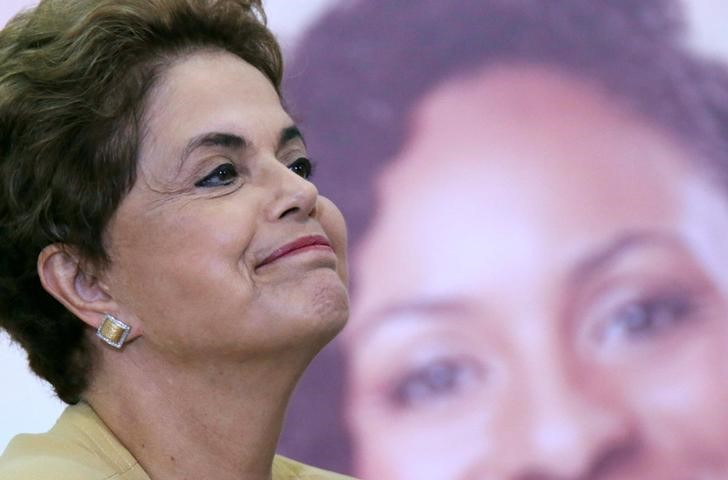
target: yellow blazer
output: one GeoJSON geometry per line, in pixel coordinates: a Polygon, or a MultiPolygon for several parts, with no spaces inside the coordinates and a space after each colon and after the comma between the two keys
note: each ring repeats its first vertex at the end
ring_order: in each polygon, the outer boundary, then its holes
{"type": "MultiPolygon", "coordinates": [[[[81,403],[67,407],[53,428],[45,434],[25,434],[16,436],[0,457],[0,480],[150,480],[149,476],[131,454],[105,425],[88,404],[81,403]]],[[[354,480],[349,477],[308,466],[276,454],[273,462],[272,475],[273,480],[354,480]]]]}

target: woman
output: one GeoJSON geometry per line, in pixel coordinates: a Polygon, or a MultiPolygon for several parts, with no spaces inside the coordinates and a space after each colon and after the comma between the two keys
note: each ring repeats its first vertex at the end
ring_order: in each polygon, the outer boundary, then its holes
{"type": "Polygon", "coordinates": [[[260,1],[226,0],[47,0],[12,20],[0,35],[0,192],[1,324],[27,351],[32,369],[53,385],[60,398],[71,405],[48,434],[16,436],[0,459],[0,478],[249,479],[344,478],[274,455],[287,401],[298,378],[315,353],[341,329],[347,317],[345,226],[338,209],[309,182],[312,169],[301,133],[280,104],[281,61],[278,46],[266,27],[260,1]]]}
{"type": "Polygon", "coordinates": [[[393,2],[371,0],[343,7],[325,18],[302,43],[289,81],[292,103],[307,125],[312,154],[341,168],[320,181],[334,189],[354,234],[352,321],[344,345],[348,369],[346,417],[353,440],[354,470],[365,479],[606,479],[675,480],[728,478],[728,357],[728,282],[723,265],[727,264],[728,80],[724,72],[681,51],[678,13],[670,2],[559,2],[489,0],[393,2]]]}

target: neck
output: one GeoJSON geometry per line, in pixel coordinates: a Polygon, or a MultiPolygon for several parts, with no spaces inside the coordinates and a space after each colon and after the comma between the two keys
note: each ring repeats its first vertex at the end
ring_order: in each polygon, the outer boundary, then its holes
{"type": "Polygon", "coordinates": [[[170,362],[151,355],[135,343],[127,347],[123,353],[104,352],[102,366],[114,366],[100,369],[98,379],[86,395],[87,400],[102,419],[154,480],[214,478],[221,480],[267,480],[271,478],[271,467],[288,400],[297,380],[310,359],[311,354],[290,352],[269,358],[249,359],[243,362],[176,363],[170,369],[170,362]]]}

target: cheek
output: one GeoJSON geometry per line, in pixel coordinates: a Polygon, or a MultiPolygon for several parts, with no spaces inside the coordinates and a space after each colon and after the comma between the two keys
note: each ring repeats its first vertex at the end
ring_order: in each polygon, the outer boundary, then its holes
{"type": "Polygon", "coordinates": [[[451,413],[451,418],[448,422],[428,421],[427,417],[404,425],[397,425],[396,421],[377,429],[359,431],[356,440],[362,444],[357,460],[358,472],[364,478],[410,479],[427,480],[485,478],[499,478],[494,476],[497,461],[493,441],[496,437],[476,412],[451,413]],[[470,472],[477,470],[477,475],[471,477],[470,472]]]}
{"type": "Polygon", "coordinates": [[[346,284],[348,280],[348,267],[347,250],[348,246],[347,229],[344,217],[336,205],[325,197],[320,197],[318,206],[319,212],[319,220],[326,235],[331,242],[338,259],[337,266],[337,272],[344,283],[346,284]]]}
{"type": "Polygon", "coordinates": [[[137,267],[144,268],[146,264],[155,269],[176,270],[189,264],[242,258],[255,232],[255,220],[250,213],[230,202],[225,203],[214,200],[186,201],[178,200],[152,210],[141,212],[129,212],[120,219],[112,232],[114,242],[120,255],[132,261],[137,260],[137,267]]]}
{"type": "MultiPolygon", "coordinates": [[[[388,404],[380,387],[357,385],[358,378],[353,378],[347,414],[355,442],[357,474],[364,478],[371,478],[432,480],[469,478],[466,473],[478,465],[491,465],[495,460],[495,449],[498,436],[493,430],[492,411],[480,396],[474,395],[466,399],[455,410],[448,405],[414,408],[399,407],[388,404]]],[[[479,474],[485,473],[481,468],[479,474]]]]}
{"type": "Polygon", "coordinates": [[[728,411],[725,407],[728,403],[728,339],[722,327],[710,335],[707,331],[702,338],[688,338],[684,347],[656,363],[633,365],[625,376],[624,397],[636,414],[646,437],[655,445],[671,451],[679,456],[694,452],[699,455],[720,454],[728,459],[728,411]]]}
{"type": "Polygon", "coordinates": [[[391,420],[385,423],[364,413],[353,413],[355,429],[357,473],[363,478],[383,478],[395,480],[407,480],[411,479],[426,480],[457,479],[466,478],[465,473],[480,463],[489,463],[486,459],[492,458],[493,452],[488,440],[489,436],[482,422],[465,414],[458,417],[453,411],[449,421],[443,422],[423,417],[409,421],[391,420]]]}
{"type": "Polygon", "coordinates": [[[209,309],[230,304],[230,297],[235,298],[251,288],[250,276],[245,264],[245,253],[254,232],[249,219],[238,213],[234,215],[219,205],[214,209],[188,204],[180,208],[166,208],[134,215],[129,211],[115,223],[110,231],[112,266],[118,300],[133,309],[141,317],[158,318],[188,311],[200,314],[199,309],[204,307],[208,315],[215,314],[209,309]]]}

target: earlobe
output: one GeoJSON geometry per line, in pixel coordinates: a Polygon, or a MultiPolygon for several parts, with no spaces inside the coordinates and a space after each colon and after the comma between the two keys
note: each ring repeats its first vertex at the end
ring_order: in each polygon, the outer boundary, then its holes
{"type": "Polygon", "coordinates": [[[37,268],[41,283],[46,291],[61,303],[77,317],[94,329],[98,329],[108,315],[118,315],[119,307],[107,290],[97,277],[89,273],[83,268],[80,256],[63,244],[52,244],[44,248],[38,256],[37,268]]]}

